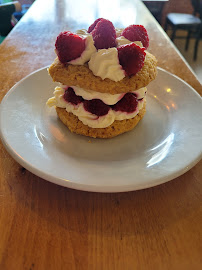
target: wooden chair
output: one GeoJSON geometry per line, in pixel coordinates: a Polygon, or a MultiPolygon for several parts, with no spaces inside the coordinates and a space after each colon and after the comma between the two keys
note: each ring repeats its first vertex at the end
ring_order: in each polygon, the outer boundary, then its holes
{"type": "Polygon", "coordinates": [[[186,38],[185,49],[187,50],[189,45],[189,41],[191,37],[195,38],[194,59],[195,60],[197,59],[197,55],[198,45],[200,40],[201,30],[202,20],[201,22],[202,14],[202,0],[191,0],[192,5],[194,9],[194,10],[193,14],[175,13],[169,13],[166,18],[165,29],[166,33],[167,32],[169,25],[172,29],[171,39],[173,42],[175,38],[186,38]],[[177,29],[178,30],[185,30],[187,31],[187,35],[186,37],[182,37],[176,36],[177,29]]]}

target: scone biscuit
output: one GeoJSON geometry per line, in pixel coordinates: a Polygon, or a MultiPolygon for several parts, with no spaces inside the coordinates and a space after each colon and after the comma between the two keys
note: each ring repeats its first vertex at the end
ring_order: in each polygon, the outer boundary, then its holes
{"type": "Polygon", "coordinates": [[[148,85],[152,80],[154,80],[157,74],[157,61],[155,57],[151,54],[147,52],[143,68],[135,75],[131,76],[127,76],[120,81],[116,82],[111,80],[107,78],[103,80],[99,77],[94,75],[87,65],[72,65],[68,64],[64,65],[56,58],[50,67],[48,71],[54,81],[59,82],[65,85],[72,86],[72,85],[81,87],[82,88],[104,93],[114,94],[125,93],[137,90],[148,85]]]}
{"type": "Polygon", "coordinates": [[[78,119],[78,117],[73,114],[68,112],[63,108],[56,107],[56,111],[61,121],[68,127],[70,131],[78,134],[87,136],[95,138],[111,138],[123,133],[124,133],[133,129],[143,117],[146,112],[146,102],[145,102],[142,109],[139,112],[134,118],[122,120],[120,121],[116,120],[109,126],[105,128],[92,128],[85,125],[78,119]]]}

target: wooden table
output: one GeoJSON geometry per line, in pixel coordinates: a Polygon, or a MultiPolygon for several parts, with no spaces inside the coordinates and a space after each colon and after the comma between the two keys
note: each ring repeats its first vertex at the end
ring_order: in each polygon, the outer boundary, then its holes
{"type": "MultiPolygon", "coordinates": [[[[39,178],[23,168],[11,158],[4,147],[0,143],[0,270],[23,269],[31,270],[38,269],[159,269],[202,269],[202,161],[185,174],[170,182],[148,189],[134,192],[111,194],[103,194],[77,191],[55,185],[39,178]]],[[[150,38],[150,50],[158,59],[159,66],[181,77],[202,94],[202,87],[187,64],[145,7],[140,1],[126,1],[125,7],[118,4],[104,1],[102,7],[99,0],[88,5],[85,1],[45,0],[37,0],[14,29],[0,46],[0,100],[15,83],[33,71],[50,64],[55,57],[54,50],[54,42],[58,33],[65,29],[71,29],[86,28],[97,17],[104,17],[112,20],[116,27],[123,26],[133,23],[144,24],[148,30],[150,38]],[[115,14],[109,9],[113,7],[115,14]]]]}

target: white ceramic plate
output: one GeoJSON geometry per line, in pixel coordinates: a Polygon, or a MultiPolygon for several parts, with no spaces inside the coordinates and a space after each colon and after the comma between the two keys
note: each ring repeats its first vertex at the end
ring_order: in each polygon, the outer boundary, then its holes
{"type": "Polygon", "coordinates": [[[54,108],[48,108],[45,104],[48,98],[52,95],[55,86],[45,68],[30,75],[18,83],[7,93],[2,102],[0,108],[1,113],[0,118],[1,138],[4,145],[14,159],[31,172],[49,181],[63,186],[86,191],[105,192],[121,192],[141,189],[151,187],[168,181],[186,172],[200,160],[202,151],[202,99],[193,88],[177,77],[159,68],[157,79],[149,85],[148,90],[146,115],[133,131],[127,133],[111,139],[93,139],[71,133],[57,117],[54,108]]]}

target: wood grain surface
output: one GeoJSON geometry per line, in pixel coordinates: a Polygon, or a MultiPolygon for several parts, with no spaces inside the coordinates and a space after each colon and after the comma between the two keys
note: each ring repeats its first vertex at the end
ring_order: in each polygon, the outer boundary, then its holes
{"type": "MultiPolygon", "coordinates": [[[[134,192],[111,194],[102,194],[78,191],[64,188],[48,182],[34,175],[22,167],[11,157],[0,142],[0,269],[4,270],[64,269],[166,269],[202,269],[202,161],[181,176],[165,184],[148,189],[134,192]]],[[[75,30],[81,28],[86,28],[98,17],[104,17],[112,20],[116,27],[124,27],[131,23],[144,24],[148,30],[150,38],[150,50],[158,59],[158,65],[180,77],[202,94],[202,87],[189,67],[161,28],[140,1],[94,1],[36,0],[31,8],[0,46],[0,100],[15,83],[30,73],[42,67],[49,65],[55,59],[54,46],[55,39],[59,32],[66,29],[75,30]]]]}

